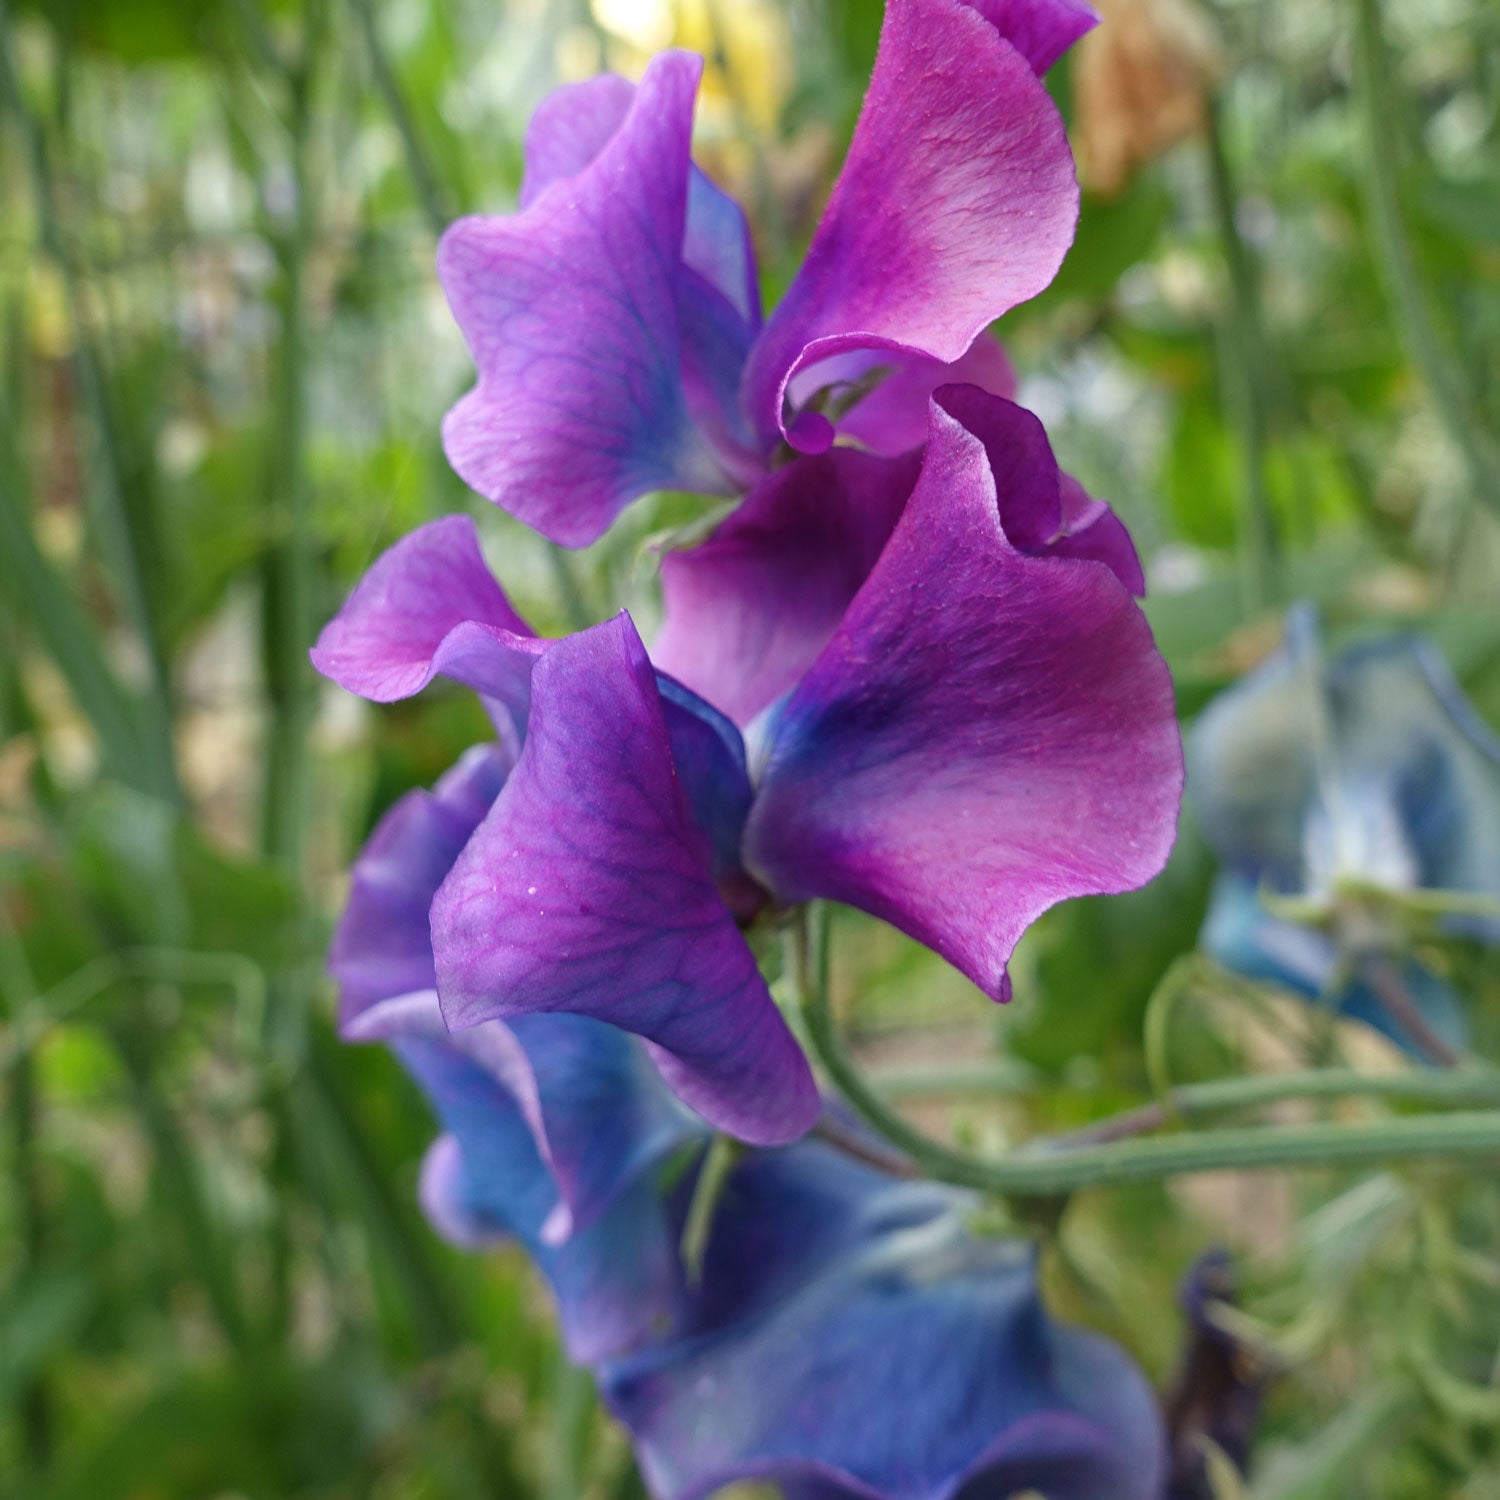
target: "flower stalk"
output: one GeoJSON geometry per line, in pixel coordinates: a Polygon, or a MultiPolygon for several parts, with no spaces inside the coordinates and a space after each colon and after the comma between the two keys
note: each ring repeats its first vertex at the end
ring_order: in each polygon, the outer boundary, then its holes
{"type": "MultiPolygon", "coordinates": [[[[913,1127],[871,1087],[839,1038],[832,1016],[827,987],[827,912],[815,909],[810,920],[799,912],[790,931],[791,981],[796,987],[807,1033],[822,1066],[852,1108],[873,1128],[932,1178],[1005,1196],[1052,1196],[1084,1188],[1221,1170],[1309,1169],[1379,1165],[1414,1160],[1482,1158],[1500,1155],[1500,1108],[1414,1116],[1353,1125],[1336,1123],[1232,1128],[1139,1139],[1102,1135],[1038,1140],[997,1159],[983,1159],[936,1140],[913,1127]]],[[[1449,1097],[1495,1097],[1468,1077],[1462,1078],[1449,1097]]],[[[1162,1105],[1160,1123],[1169,1117],[1162,1105]]]]}

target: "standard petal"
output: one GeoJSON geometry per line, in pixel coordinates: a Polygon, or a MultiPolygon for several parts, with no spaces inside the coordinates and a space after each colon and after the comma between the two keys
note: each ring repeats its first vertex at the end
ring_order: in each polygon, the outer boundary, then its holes
{"type": "Polygon", "coordinates": [[[531,657],[537,648],[532,630],[515,611],[483,559],[472,519],[455,515],[422,526],[391,547],[371,567],[332,622],[325,627],[310,655],[315,668],[347,690],[381,703],[412,696],[439,674],[451,676],[485,695],[519,705],[523,714],[531,657]]]}
{"type": "Polygon", "coordinates": [[[440,996],[450,1025],[461,1028],[495,1017],[560,1011],[590,1015],[647,1038],[663,1077],[685,1102],[719,1127],[755,1143],[786,1141],[805,1132],[819,1107],[808,1064],[773,1003],[752,955],[714,884],[709,840],[694,824],[674,766],[656,681],[628,618],[622,617],[556,644],[536,668],[530,729],[519,762],[488,818],[465,850],[433,903],[432,924],[440,996]]]}
{"type": "Polygon", "coordinates": [[[667,554],[661,567],[665,617],[651,654],[657,664],[743,726],[793,686],[832,637],[843,614],[875,564],[916,481],[920,463],[914,456],[890,460],[842,448],[794,460],[761,483],[700,547],[667,554]]]}
{"type": "Polygon", "coordinates": [[[833,639],[767,726],[767,757],[746,835],[746,867],[785,901],[827,896],[876,914],[932,947],[994,996],[1005,995],[1005,965],[1022,930],[1047,907],[1068,896],[1131,890],[1159,872],[1174,840],[1183,773],[1170,678],[1137,605],[1107,568],[1066,558],[1024,556],[1011,545],[1001,524],[1007,488],[1029,484],[1026,474],[992,475],[983,445],[936,404],[921,477],[889,542],[833,639]]]}
{"type": "Polygon", "coordinates": [[[725,481],[710,448],[691,420],[682,382],[678,301],[687,210],[692,111],[702,61],[687,53],[669,52],[652,61],[618,128],[584,170],[552,181],[513,217],[460,220],[443,238],[438,257],[439,276],[478,367],[479,384],[447,415],[444,445],[455,470],[475,489],[557,542],[576,547],[598,538],[628,501],[653,488],[723,489],[725,481]]]}
{"type": "Polygon", "coordinates": [[[788,420],[783,408],[788,382],[802,369],[855,349],[896,350],[950,363],[960,359],[985,327],[1011,307],[1037,294],[1051,281],[1073,237],[1079,194],[1061,117],[1025,56],[978,10],[956,0],[889,0],[875,69],[851,148],[801,271],[762,332],[746,369],[744,399],[750,420],[766,442],[785,434],[798,446],[814,449],[832,440],[828,422],[788,420]]]}
{"type": "Polygon", "coordinates": [[[700,1500],[736,1480],[763,1479],[804,1500],[975,1500],[1038,1488],[1057,1500],[1156,1500],[1162,1464],[1161,1424],[1145,1381],[1122,1355],[1099,1339],[1052,1325],[1039,1303],[1032,1252],[1017,1242],[974,1238],[963,1226],[971,1199],[930,1185],[893,1182],[812,1142],[747,1160],[731,1177],[721,1197],[699,1284],[688,1296],[679,1336],[603,1369],[606,1401],[631,1431],[652,1492],[668,1500],[700,1500]]]}

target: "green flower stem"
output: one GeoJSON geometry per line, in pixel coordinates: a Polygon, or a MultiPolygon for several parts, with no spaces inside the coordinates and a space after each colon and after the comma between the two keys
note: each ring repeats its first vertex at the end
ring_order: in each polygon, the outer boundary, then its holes
{"type": "Polygon", "coordinates": [[[1371,224],[1372,244],[1406,342],[1440,420],[1463,461],[1476,496],[1500,513],[1500,456],[1473,395],[1440,336],[1403,220],[1398,187],[1401,155],[1395,87],[1382,28],[1379,0],[1355,0],[1356,93],[1365,140],[1361,155],[1362,184],[1371,224]]]}
{"type": "Polygon", "coordinates": [[[708,1146],[694,1189],[681,1239],[681,1257],[689,1281],[695,1285],[699,1279],[712,1230],[713,1218],[724,1188],[741,1154],[739,1143],[729,1136],[715,1135],[708,1146]]]}
{"type": "Polygon", "coordinates": [[[313,677],[306,654],[314,636],[314,562],[308,522],[306,387],[307,337],[304,274],[315,222],[308,157],[313,114],[314,75],[326,23],[324,0],[307,0],[301,58],[284,75],[289,102],[290,166],[294,197],[290,218],[275,244],[281,273],[276,297],[281,332],[276,354],[266,500],[271,541],[263,561],[265,671],[271,714],[262,817],[262,842],[266,855],[294,871],[300,868],[310,803],[308,741],[315,701],[313,677]]]}
{"type": "MultiPolygon", "coordinates": [[[[1500,1073],[1472,1066],[1447,1070],[1414,1069],[1393,1074],[1371,1074],[1348,1068],[1309,1069],[1269,1075],[1217,1080],[1171,1088],[1162,1100],[1127,1109],[1056,1138],[1060,1144],[1101,1143],[1155,1130],[1171,1124],[1297,1099],[1320,1100],[1362,1098],[1453,1106],[1500,1106],[1500,1073]]],[[[974,1096],[1027,1097],[1046,1085],[1037,1075],[1005,1060],[967,1066],[882,1072],[870,1081],[884,1099],[974,1096]]]]}
{"type": "Polygon", "coordinates": [[[106,770],[124,784],[154,794],[163,788],[163,777],[143,742],[135,708],[100,651],[93,625],[64,580],[38,548],[21,495],[21,478],[10,447],[9,411],[0,413],[4,452],[0,459],[0,582],[19,619],[34,631],[67,683],[75,701],[94,727],[106,770]]]}
{"type": "Polygon", "coordinates": [[[872,1089],[845,1049],[833,1023],[827,990],[827,916],[821,909],[813,914],[818,934],[810,941],[806,914],[795,917],[789,940],[790,979],[797,992],[806,1032],[823,1067],[856,1113],[932,1178],[1006,1196],[1053,1196],[1088,1187],[1151,1180],[1204,1171],[1350,1167],[1423,1159],[1500,1158],[1500,1109],[1407,1117],[1356,1125],[1255,1126],[1070,1147],[1065,1141],[1039,1140],[996,1160],[980,1159],[929,1137],[911,1125],[872,1089]]]}
{"type": "Polygon", "coordinates": [[[1413,1070],[1405,1073],[1373,1075],[1350,1069],[1317,1069],[1264,1076],[1225,1079],[1173,1088],[1164,1100],[1119,1113],[1054,1139],[1054,1144],[1069,1147],[1102,1144],[1151,1131],[1181,1120],[1190,1120],[1292,1100],[1361,1098],[1452,1106],[1500,1106],[1500,1073],[1473,1068],[1446,1071],[1413,1070]]]}
{"type": "Polygon", "coordinates": [[[409,174],[426,217],[435,234],[439,234],[455,216],[442,186],[417,133],[416,125],[382,42],[372,0],[349,0],[361,30],[370,63],[374,83],[392,123],[402,142],[409,174]]]}

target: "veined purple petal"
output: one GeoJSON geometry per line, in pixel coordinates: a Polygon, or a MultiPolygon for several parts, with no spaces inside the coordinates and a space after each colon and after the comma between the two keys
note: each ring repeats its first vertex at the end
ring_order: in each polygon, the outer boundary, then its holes
{"type": "Polygon", "coordinates": [[[699,547],[666,555],[661,568],[666,619],[651,652],[658,666],[703,696],[742,726],[792,687],[832,637],[844,613],[879,556],[916,481],[920,461],[914,456],[890,460],[842,448],[793,461],[767,478],[699,547]]]}
{"type": "MultiPolygon", "coordinates": [[[[723,490],[726,481],[711,449],[691,420],[680,369],[679,291],[687,219],[692,111],[702,61],[686,52],[666,52],[653,61],[632,97],[622,122],[584,169],[551,181],[511,218],[468,218],[448,229],[439,248],[439,275],[479,370],[479,385],[455,406],[444,422],[444,443],[452,465],[473,488],[556,541],[576,547],[595,540],[630,500],[653,487],[723,490]]],[[[614,89],[589,93],[589,125],[564,142],[548,128],[538,140],[535,179],[580,157],[618,101],[614,89]]]]}
{"type": "MultiPolygon", "coordinates": [[[[784,432],[797,447],[825,447],[833,435],[827,421],[797,422],[784,413],[784,392],[798,370],[855,349],[875,349],[920,354],[944,363],[960,360],[986,325],[1051,282],[1072,239],[1079,198],[1061,117],[1027,59],[982,12],[959,0],[889,0],[875,70],[849,154],[801,271],[758,339],[745,374],[744,401],[750,420],[766,442],[784,432]]],[[[1004,22],[1030,14],[1019,5],[991,4],[982,8],[1004,22]]],[[[1046,28],[1020,38],[1033,46],[1046,28]]]]}
{"type": "Polygon", "coordinates": [[[790,1140],[811,1127],[819,1107],[808,1064],[772,1001],[752,954],[714,885],[712,849],[693,821],[677,776],[655,677],[627,617],[623,616],[553,645],[536,667],[530,728],[515,772],[439,892],[431,913],[439,992],[449,1025],[461,1028],[495,1017],[551,1012],[587,1014],[645,1037],[665,1080],[684,1101],[719,1127],[757,1144],[790,1140]]]}
{"type": "Polygon", "coordinates": [[[1103,1340],[1050,1323],[1038,1299],[1033,1252],[1020,1243],[974,1238],[964,1228],[969,1196],[929,1184],[896,1183],[811,1141],[782,1152],[756,1155],[733,1172],[720,1200],[699,1283],[685,1301],[679,1335],[602,1369],[605,1399],[632,1432],[645,1476],[661,1500],[702,1500],[735,1480],[763,1478],[804,1500],[990,1500],[1039,1487],[1053,1500],[1157,1500],[1163,1461],[1161,1423],[1147,1385],[1127,1359],[1103,1340]]]}
{"type": "Polygon", "coordinates": [[[336,617],[324,629],[310,655],[315,668],[347,690],[382,703],[414,695],[442,673],[505,705],[523,724],[531,663],[538,646],[530,627],[518,616],[483,560],[472,519],[454,515],[422,526],[391,547],[369,570],[336,617]]]}
{"type": "Polygon", "coordinates": [[[650,1163],[704,1130],[662,1085],[638,1041],[608,1025],[572,1015],[520,1016],[508,1025],[496,1020],[450,1037],[439,1008],[429,926],[431,901],[470,837],[486,816],[505,780],[511,759],[495,745],[471,749],[431,792],[412,791],[385,815],[355,864],[350,897],[335,936],[330,966],[340,988],[342,1034],[350,1041],[415,1043],[448,1049],[485,1074],[530,1132],[535,1152],[554,1180],[551,1206],[537,1234],[551,1243],[598,1219],[650,1163]]]}
{"type": "Polygon", "coordinates": [[[954,363],[946,363],[921,355],[896,352],[860,351],[838,357],[802,371],[788,390],[793,407],[800,406],[804,390],[809,396],[825,386],[841,384],[855,385],[883,367],[889,372],[835,424],[840,435],[852,438],[873,452],[894,456],[922,446],[927,437],[929,399],[937,388],[953,384],[969,384],[1007,400],[1016,394],[1016,373],[999,341],[986,330],[978,335],[968,350],[954,363]]]}
{"type": "Polygon", "coordinates": [[[1005,995],[1005,966],[1019,934],[1047,907],[1068,896],[1131,890],[1159,872],[1174,840],[1183,769],[1170,678],[1137,606],[1108,568],[1068,558],[1024,556],[1011,544],[1001,523],[1011,494],[1031,487],[1028,472],[993,474],[982,443],[936,403],[922,474],[887,546],[833,638],[767,727],[767,759],[746,832],[746,867],[783,900],[831,897],[880,916],[939,952],[992,995],[1005,995]]]}

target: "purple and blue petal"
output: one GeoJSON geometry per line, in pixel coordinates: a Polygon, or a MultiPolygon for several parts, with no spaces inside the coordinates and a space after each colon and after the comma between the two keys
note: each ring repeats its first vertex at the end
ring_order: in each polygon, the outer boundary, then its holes
{"type": "Polygon", "coordinates": [[[825,896],[876,914],[931,947],[997,998],[1007,994],[1005,967],[1020,933],[1047,907],[1069,896],[1130,890],[1158,874],[1172,845],[1183,776],[1170,678],[1139,608],[1109,568],[1088,560],[1023,554],[1010,542],[1002,517],[1035,510],[1051,454],[1027,450],[1021,468],[994,473],[983,444],[936,403],[921,476],[884,550],[828,645],[764,726],[765,758],[746,834],[746,868],[786,902],[825,896]]]}
{"type": "Polygon", "coordinates": [[[813,1124],[820,1106],[806,1059],[776,1008],[749,948],[715,883],[713,846],[695,823],[676,768],[656,677],[627,617],[623,616],[551,646],[536,668],[528,735],[511,778],[439,892],[431,912],[439,991],[448,1023],[458,1029],[494,1018],[553,1012],[589,1015],[644,1037],[664,1078],[683,1101],[721,1129],[758,1145],[794,1140],[813,1124]]]}
{"type": "Polygon", "coordinates": [[[719,1203],[699,1282],[690,1290],[679,1332],[671,1339],[602,1368],[605,1400],[631,1431],[647,1482],[662,1500],[701,1500],[736,1480],[766,1479],[803,1500],[976,1500],[1038,1488],[1055,1500],[1157,1500],[1163,1461],[1161,1424],[1146,1382],[1122,1355],[1099,1338],[1052,1324],[1039,1304],[1033,1252],[1018,1243],[976,1238],[965,1228],[968,1196],[927,1184],[897,1183],[814,1142],[749,1158],[730,1176],[719,1203]]]}
{"type": "Polygon", "coordinates": [[[333,943],[330,968],[340,988],[340,1023],[346,1039],[443,1048],[484,1072],[524,1123],[553,1183],[543,1239],[561,1239],[598,1218],[646,1166],[704,1130],[663,1087],[638,1042],[610,1026],[575,1016],[522,1016],[508,1025],[495,1021],[450,1038],[438,1004],[429,923],[432,899],[504,785],[510,759],[496,746],[472,749],[430,792],[411,791],[384,816],[354,866],[350,896],[333,943]]]}
{"type": "Polygon", "coordinates": [[[692,115],[702,61],[684,52],[668,52],[653,60],[614,131],[582,169],[560,176],[595,144],[624,95],[612,84],[585,94],[589,118],[571,135],[566,133],[571,98],[556,103],[529,145],[531,184],[545,183],[513,217],[463,219],[447,231],[439,248],[439,277],[478,368],[479,384],[447,414],[443,438],[450,462],[469,485],[554,541],[575,547],[596,540],[631,499],[653,488],[722,491],[727,481],[711,447],[693,423],[681,371],[679,305],[688,210],[692,115]]]}
{"type": "Polygon", "coordinates": [[[889,0],[872,80],[850,150],[801,270],[767,323],[746,365],[742,398],[751,424],[765,444],[784,436],[802,449],[815,452],[832,442],[833,426],[814,410],[791,411],[785,395],[798,372],[857,349],[923,356],[943,364],[958,361],[987,326],[1011,307],[1036,295],[1052,280],[1073,238],[1079,194],[1061,117],[1026,54],[1047,61],[1067,29],[1056,22],[1064,7],[1035,8],[1018,4],[967,5],[958,0],[889,0]]]}
{"type": "Polygon", "coordinates": [[[464,1248],[480,1248],[513,1237],[526,1247],[553,1286],[566,1347],[572,1359],[587,1364],[637,1348],[660,1334],[677,1316],[681,1274],[676,1234],[661,1211],[660,1155],[623,1180],[601,1214],[564,1238],[555,1233],[555,1190],[552,1173],[508,1087],[461,1048],[435,1039],[405,1038],[394,1048],[429,1098],[446,1132],[428,1153],[421,1182],[421,1202],[437,1230],[464,1248]]]}

